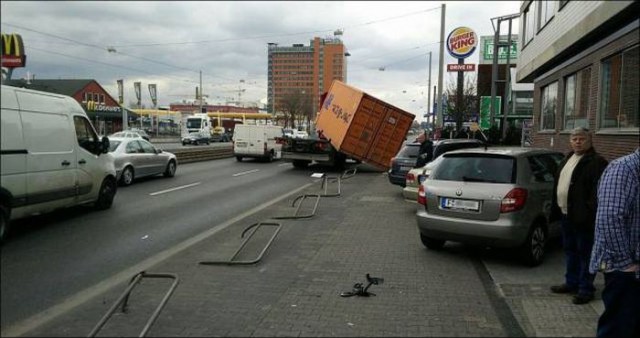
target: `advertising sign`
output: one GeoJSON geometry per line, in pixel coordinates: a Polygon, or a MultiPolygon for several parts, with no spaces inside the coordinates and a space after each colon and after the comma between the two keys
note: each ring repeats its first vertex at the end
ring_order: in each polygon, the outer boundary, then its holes
{"type": "Polygon", "coordinates": [[[119,80],[117,80],[118,90],[118,101],[121,106],[124,103],[123,98],[123,80],[121,79],[119,80]]]}
{"type": "Polygon", "coordinates": [[[137,106],[140,107],[141,105],[141,82],[134,82],[134,88],[136,96],[137,102],[137,106]]]}
{"type": "Polygon", "coordinates": [[[149,84],[148,86],[151,99],[154,106],[154,108],[157,104],[157,85],[155,84],[149,84]]]}
{"type": "MultiPolygon", "coordinates": [[[[490,121],[491,111],[490,102],[491,104],[491,96],[481,96],[480,107],[480,128],[483,130],[489,129],[491,125],[490,121]]],[[[502,97],[496,95],[494,105],[496,105],[496,110],[495,108],[496,114],[493,116],[497,116],[501,114],[501,110],[502,106],[501,101],[502,97]]]]}
{"type": "Polygon", "coordinates": [[[477,44],[477,36],[475,32],[471,29],[467,27],[458,27],[451,31],[446,41],[447,51],[448,49],[449,54],[455,58],[462,59],[466,58],[473,54],[476,48],[477,44]]]}
{"type": "MultiPolygon", "coordinates": [[[[481,64],[489,64],[493,62],[494,44],[494,36],[481,36],[480,39],[481,50],[480,51],[481,54],[480,61],[481,64]]],[[[517,63],[518,53],[517,49],[518,43],[518,34],[512,34],[512,42],[509,59],[512,64],[517,63]]],[[[506,46],[501,46],[498,50],[498,63],[502,64],[506,64],[507,54],[507,50],[506,46]]],[[[506,44],[509,36],[503,35],[499,36],[499,41],[506,44]]]]}
{"type": "Polygon", "coordinates": [[[19,34],[5,34],[1,34],[2,42],[1,46],[2,50],[1,59],[1,66],[3,67],[10,68],[25,67],[26,63],[26,56],[24,53],[24,46],[22,38],[19,34]]]}
{"type": "Polygon", "coordinates": [[[89,112],[109,112],[118,113],[122,112],[120,107],[109,106],[99,103],[95,101],[88,101],[86,104],[86,110],[89,112]]]}
{"type": "Polygon", "coordinates": [[[449,72],[468,71],[475,71],[476,69],[475,64],[447,64],[447,71],[449,72]]]}

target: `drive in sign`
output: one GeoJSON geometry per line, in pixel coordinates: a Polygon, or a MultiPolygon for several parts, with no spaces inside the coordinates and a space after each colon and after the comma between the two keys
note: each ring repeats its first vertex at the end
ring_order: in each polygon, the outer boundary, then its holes
{"type": "Polygon", "coordinates": [[[476,69],[475,64],[447,64],[447,71],[451,72],[460,71],[475,71],[476,69]]]}

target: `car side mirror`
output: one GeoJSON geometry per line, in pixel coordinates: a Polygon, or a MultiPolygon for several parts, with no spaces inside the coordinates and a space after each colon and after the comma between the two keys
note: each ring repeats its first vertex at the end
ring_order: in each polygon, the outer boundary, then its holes
{"type": "Polygon", "coordinates": [[[101,148],[99,153],[106,153],[109,151],[110,147],[110,142],[108,138],[109,137],[103,136],[101,140],[101,148]]]}

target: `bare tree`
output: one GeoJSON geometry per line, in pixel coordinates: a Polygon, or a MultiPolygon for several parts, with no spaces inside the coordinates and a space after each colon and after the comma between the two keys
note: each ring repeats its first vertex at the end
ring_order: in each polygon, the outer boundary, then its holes
{"type": "Polygon", "coordinates": [[[278,107],[284,114],[285,123],[285,127],[296,128],[296,123],[299,124],[306,119],[308,121],[308,116],[311,105],[309,95],[305,94],[305,91],[301,89],[292,89],[285,93],[278,107]]]}
{"type": "Polygon", "coordinates": [[[462,101],[462,103],[459,107],[457,97],[457,73],[455,77],[451,72],[450,77],[446,89],[445,94],[447,97],[447,101],[448,105],[446,113],[453,118],[456,124],[456,130],[460,130],[464,122],[469,120],[476,106],[477,95],[476,80],[475,74],[464,73],[464,83],[462,101]]]}

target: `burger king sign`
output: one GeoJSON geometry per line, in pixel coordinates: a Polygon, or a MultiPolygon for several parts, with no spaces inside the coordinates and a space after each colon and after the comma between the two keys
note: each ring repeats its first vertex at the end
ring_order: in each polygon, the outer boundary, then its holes
{"type": "Polygon", "coordinates": [[[448,36],[447,41],[447,49],[450,55],[455,58],[462,59],[469,57],[475,51],[477,44],[477,37],[474,31],[467,27],[458,27],[453,30],[448,36]]]}

